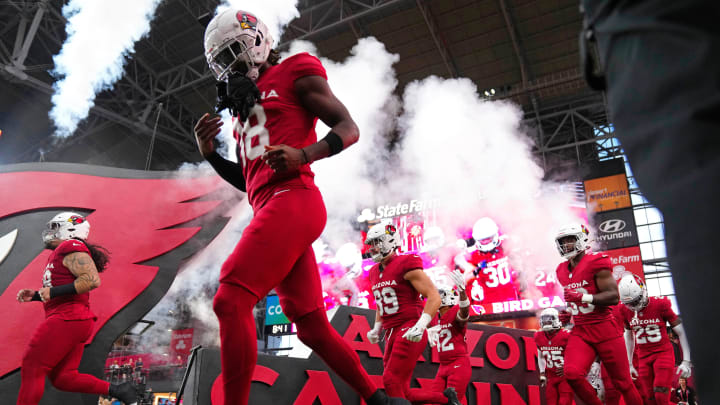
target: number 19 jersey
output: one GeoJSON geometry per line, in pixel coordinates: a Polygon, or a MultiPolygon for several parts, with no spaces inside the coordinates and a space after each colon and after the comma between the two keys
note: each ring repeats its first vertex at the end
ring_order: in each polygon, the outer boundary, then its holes
{"type": "Polygon", "coordinates": [[[422,313],[423,305],[420,294],[415,289],[409,281],[404,279],[405,274],[410,271],[422,268],[422,260],[418,255],[395,255],[381,271],[380,264],[376,264],[368,271],[376,304],[376,309],[380,315],[382,323],[384,329],[391,329],[402,325],[410,321],[416,321],[422,313]]]}
{"type": "Polygon", "coordinates": [[[276,173],[260,158],[265,151],[265,146],[283,144],[296,148],[302,148],[316,142],[317,136],[314,129],[318,118],[307,110],[301,103],[295,92],[294,84],[297,79],[308,76],[319,76],[327,79],[325,69],[317,58],[306,53],[301,53],[288,58],[278,65],[272,66],[263,71],[256,83],[261,95],[260,101],[254,106],[245,122],[234,120],[233,135],[238,143],[238,160],[242,163],[249,201],[253,208],[263,204],[276,191],[271,185],[292,180],[301,184],[314,185],[314,175],[309,165],[303,165],[298,170],[276,173]]]}

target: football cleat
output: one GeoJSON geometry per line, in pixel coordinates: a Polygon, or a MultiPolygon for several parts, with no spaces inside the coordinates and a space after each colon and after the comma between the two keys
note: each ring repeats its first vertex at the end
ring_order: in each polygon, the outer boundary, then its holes
{"type": "Polygon", "coordinates": [[[454,388],[452,387],[447,387],[443,392],[443,393],[448,399],[447,405],[461,405],[461,403],[454,388]]]}

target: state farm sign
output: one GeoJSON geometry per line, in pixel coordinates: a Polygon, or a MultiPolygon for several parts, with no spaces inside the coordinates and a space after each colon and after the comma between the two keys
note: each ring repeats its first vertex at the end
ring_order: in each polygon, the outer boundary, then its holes
{"type": "Polygon", "coordinates": [[[639,276],[644,279],[644,271],[642,261],[640,248],[637,246],[625,248],[609,250],[601,252],[609,256],[613,266],[613,272],[616,274],[620,274],[624,272],[630,272],[639,276]]]}

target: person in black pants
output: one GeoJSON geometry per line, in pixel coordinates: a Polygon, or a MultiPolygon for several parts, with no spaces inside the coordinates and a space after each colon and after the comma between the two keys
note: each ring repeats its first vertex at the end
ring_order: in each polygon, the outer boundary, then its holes
{"type": "Polygon", "coordinates": [[[698,393],[707,398],[720,398],[720,373],[716,365],[720,362],[720,354],[714,341],[720,334],[720,323],[716,321],[718,304],[713,298],[717,293],[720,277],[714,258],[720,222],[720,121],[720,2],[716,0],[582,0],[585,16],[584,38],[595,37],[597,65],[604,74],[589,74],[591,87],[605,90],[616,135],[623,147],[639,186],[646,198],[663,212],[665,220],[667,251],[678,301],[691,347],[699,354],[695,368],[698,393]]]}

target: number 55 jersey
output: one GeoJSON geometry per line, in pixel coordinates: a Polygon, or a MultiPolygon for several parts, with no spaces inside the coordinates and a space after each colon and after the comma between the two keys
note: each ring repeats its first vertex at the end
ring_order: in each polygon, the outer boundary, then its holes
{"type": "MultiPolygon", "coordinates": [[[[597,273],[603,270],[611,271],[612,265],[608,256],[596,253],[587,253],[580,260],[574,268],[570,272],[568,260],[559,264],[556,270],[558,280],[562,285],[564,289],[573,289],[585,294],[598,294],[600,291],[595,281],[595,277],[597,273]]],[[[605,321],[614,321],[610,307],[606,306],[594,305],[590,303],[566,303],[573,316],[574,325],[580,325],[597,323],[605,321]]],[[[614,336],[619,335],[618,331],[613,327],[612,329],[614,336]]]]}

